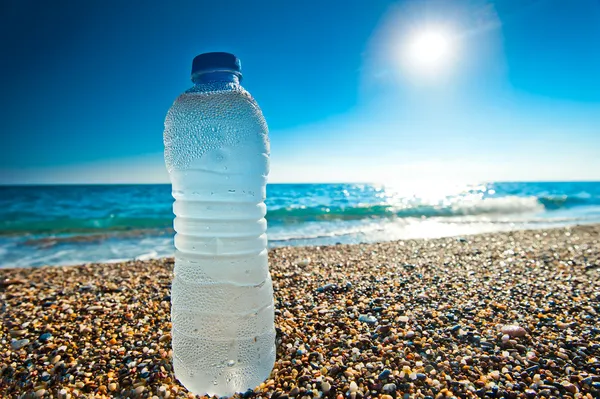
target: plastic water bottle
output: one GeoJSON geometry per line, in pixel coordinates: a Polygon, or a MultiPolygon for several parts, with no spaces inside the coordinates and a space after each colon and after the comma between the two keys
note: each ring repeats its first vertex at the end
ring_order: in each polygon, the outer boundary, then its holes
{"type": "Polygon", "coordinates": [[[269,170],[269,152],[268,129],[260,108],[251,96],[239,83],[242,77],[240,61],[230,53],[204,53],[194,59],[192,69],[193,86],[178,97],[166,115],[164,135],[165,160],[172,184],[176,252],[171,295],[172,344],[175,376],[190,391],[196,394],[228,396],[254,388],[269,376],[275,361],[275,337],[272,281],[268,269],[265,205],[266,181],[269,170]]]}

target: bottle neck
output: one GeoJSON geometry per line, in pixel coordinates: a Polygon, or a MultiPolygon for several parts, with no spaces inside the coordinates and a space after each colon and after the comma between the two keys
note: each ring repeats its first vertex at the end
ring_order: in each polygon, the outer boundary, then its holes
{"type": "Polygon", "coordinates": [[[198,84],[212,83],[217,82],[221,82],[239,84],[242,75],[238,72],[226,71],[207,71],[205,72],[201,72],[195,73],[192,77],[193,83],[198,84]]]}

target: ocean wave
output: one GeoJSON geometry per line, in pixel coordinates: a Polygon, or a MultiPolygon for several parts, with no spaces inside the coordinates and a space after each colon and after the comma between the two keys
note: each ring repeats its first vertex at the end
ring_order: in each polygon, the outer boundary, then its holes
{"type": "Polygon", "coordinates": [[[538,201],[544,206],[546,210],[555,210],[563,208],[571,208],[580,206],[593,205],[600,205],[600,198],[593,197],[587,193],[581,193],[577,195],[553,195],[539,196],[538,201]]]}
{"type": "Polygon", "coordinates": [[[108,217],[104,218],[65,218],[45,220],[36,220],[32,221],[20,220],[13,221],[9,220],[0,221],[0,235],[41,234],[81,234],[105,231],[123,231],[151,229],[164,229],[172,227],[173,219],[164,217],[150,218],[137,218],[108,217]]]}
{"type": "Polygon", "coordinates": [[[507,196],[507,197],[476,199],[440,205],[422,204],[405,207],[399,207],[395,205],[370,205],[327,207],[323,206],[311,207],[292,207],[276,209],[266,214],[270,222],[296,223],[312,221],[355,220],[370,218],[419,218],[488,215],[503,215],[525,213],[533,213],[545,211],[544,205],[538,201],[536,197],[527,197],[507,196]]]}
{"type": "MultiPolygon", "coordinates": [[[[271,226],[324,221],[347,221],[376,219],[425,218],[493,215],[497,216],[523,214],[534,214],[563,209],[582,208],[600,203],[600,197],[587,195],[555,195],[521,196],[508,195],[508,196],[482,198],[476,197],[449,197],[439,203],[420,203],[411,199],[401,199],[396,203],[384,204],[365,204],[358,203],[345,205],[333,204],[329,205],[270,207],[266,217],[271,226]]],[[[19,219],[8,219],[0,220],[0,236],[29,236],[38,244],[37,239],[41,236],[48,237],[52,240],[57,236],[78,236],[108,233],[136,234],[141,231],[147,233],[151,230],[171,231],[173,220],[171,213],[160,210],[152,217],[115,216],[114,212],[104,217],[85,218],[63,217],[46,219],[42,215],[39,220],[19,219]]],[[[87,236],[86,240],[99,238],[87,236]]]]}

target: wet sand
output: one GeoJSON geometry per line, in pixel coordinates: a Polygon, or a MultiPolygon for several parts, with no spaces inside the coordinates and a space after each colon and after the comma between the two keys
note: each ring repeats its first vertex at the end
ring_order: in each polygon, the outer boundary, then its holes
{"type": "MultiPolygon", "coordinates": [[[[545,230],[512,232],[463,237],[324,247],[279,248],[269,251],[275,292],[278,339],[277,362],[270,378],[257,389],[245,393],[243,397],[357,399],[368,397],[394,398],[491,397],[519,398],[600,397],[600,225],[545,230]]],[[[171,367],[169,289],[173,265],[172,259],[29,269],[0,269],[0,397],[89,397],[190,397],[174,378],[171,367]]]]}

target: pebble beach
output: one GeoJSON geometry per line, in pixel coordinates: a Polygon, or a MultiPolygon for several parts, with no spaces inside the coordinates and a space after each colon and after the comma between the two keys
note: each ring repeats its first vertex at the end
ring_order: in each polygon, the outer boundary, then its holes
{"type": "MultiPolygon", "coordinates": [[[[428,398],[595,398],[600,397],[600,224],[567,228],[508,232],[472,236],[366,244],[278,248],[270,250],[270,265],[275,291],[277,339],[277,360],[270,378],[254,390],[238,395],[245,398],[297,399],[428,398]]],[[[175,379],[171,365],[170,284],[173,266],[173,259],[0,270],[0,398],[193,398],[175,379]]]]}

